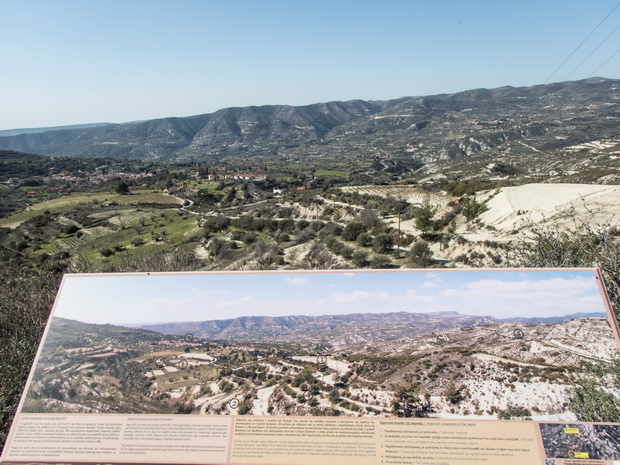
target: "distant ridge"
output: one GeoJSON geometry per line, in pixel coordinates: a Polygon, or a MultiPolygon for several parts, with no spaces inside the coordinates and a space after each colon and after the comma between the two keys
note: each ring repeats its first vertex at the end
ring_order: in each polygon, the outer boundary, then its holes
{"type": "Polygon", "coordinates": [[[427,334],[461,327],[493,325],[511,322],[538,324],[554,324],[578,318],[607,317],[606,313],[578,313],[556,317],[540,318],[526,318],[518,317],[502,319],[486,316],[463,315],[457,312],[437,312],[425,313],[394,312],[390,313],[362,313],[342,315],[330,315],[316,316],[298,315],[274,317],[268,316],[249,316],[230,319],[221,319],[201,321],[135,325],[134,327],[174,335],[183,335],[190,333],[196,337],[236,339],[271,340],[295,335],[300,339],[319,340],[329,335],[330,338],[347,338],[351,336],[361,336],[372,339],[378,336],[389,340],[408,336],[427,334]]]}
{"type": "Polygon", "coordinates": [[[20,128],[16,129],[0,130],[0,137],[11,136],[22,134],[28,134],[62,130],[79,129],[111,125],[114,123],[89,123],[85,124],[80,124],[61,126],[44,127],[36,128],[20,128]]]}
{"type": "Polygon", "coordinates": [[[560,323],[566,321],[574,319],[583,318],[606,318],[609,316],[603,312],[597,312],[595,313],[578,313],[562,316],[557,317],[537,318],[528,318],[518,317],[506,319],[502,319],[501,321],[512,322],[527,323],[531,323],[538,324],[536,323],[551,324],[560,323]]]}
{"type": "Polygon", "coordinates": [[[523,154],[544,153],[603,138],[618,137],[620,81],[600,78],[590,78],[585,80],[517,88],[476,89],[457,93],[379,101],[356,100],[299,106],[276,105],[227,108],[208,114],[179,118],[174,117],[131,123],[42,129],[18,134],[0,136],[0,148],[53,156],[86,157],[102,157],[156,161],[213,161],[243,157],[353,157],[382,155],[416,160],[422,163],[444,160],[455,160],[486,155],[518,157],[523,154]]]}

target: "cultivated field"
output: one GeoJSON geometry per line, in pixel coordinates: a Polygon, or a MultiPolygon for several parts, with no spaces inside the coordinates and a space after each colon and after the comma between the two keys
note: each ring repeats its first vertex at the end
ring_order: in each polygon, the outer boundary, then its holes
{"type": "Polygon", "coordinates": [[[183,201],[176,197],[157,192],[153,192],[137,193],[129,195],[120,195],[115,193],[107,192],[105,193],[81,193],[45,201],[32,205],[25,210],[9,217],[0,219],[0,227],[5,227],[13,229],[26,221],[39,215],[47,211],[51,212],[60,210],[67,207],[90,204],[95,205],[101,204],[106,205],[165,205],[170,206],[181,205],[183,201]]]}

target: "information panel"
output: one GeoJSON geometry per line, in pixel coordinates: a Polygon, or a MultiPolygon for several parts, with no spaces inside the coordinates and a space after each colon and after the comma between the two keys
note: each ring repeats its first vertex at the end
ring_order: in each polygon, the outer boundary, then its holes
{"type": "Polygon", "coordinates": [[[601,415],[612,415],[620,400],[609,366],[618,362],[619,335],[596,269],[546,270],[430,270],[65,275],[1,459],[5,462],[73,463],[274,464],[354,463],[430,465],[476,463],[501,464],[620,463],[620,424],[599,422],[601,415]]]}

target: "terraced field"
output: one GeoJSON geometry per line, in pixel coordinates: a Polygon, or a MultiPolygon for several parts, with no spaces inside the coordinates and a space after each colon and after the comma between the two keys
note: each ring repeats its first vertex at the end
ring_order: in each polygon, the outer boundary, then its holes
{"type": "MultiPolygon", "coordinates": [[[[106,212],[108,218],[104,215],[99,217],[107,219],[109,223],[120,226],[138,224],[148,222],[153,214],[151,211],[133,209],[131,210],[122,210],[110,212],[106,212]]],[[[97,218],[96,214],[89,216],[93,218],[97,218]]]]}
{"type": "Polygon", "coordinates": [[[145,211],[129,210],[126,215],[120,212],[114,212],[107,220],[114,227],[97,227],[84,230],[85,234],[81,237],[87,240],[75,248],[90,262],[95,263],[103,261],[113,263],[125,260],[130,256],[147,254],[154,249],[173,247],[200,237],[202,230],[196,226],[196,217],[180,215],[176,209],[154,210],[145,209],[145,211]],[[118,229],[113,228],[118,224],[118,229]]]}
{"type": "Polygon", "coordinates": [[[363,195],[367,195],[385,197],[391,197],[404,200],[412,204],[422,204],[427,199],[435,208],[443,209],[452,198],[448,196],[432,192],[428,192],[420,188],[407,186],[377,186],[367,185],[365,186],[349,186],[341,187],[341,191],[351,193],[356,192],[363,195]]]}
{"type": "Polygon", "coordinates": [[[33,205],[23,211],[6,218],[0,219],[0,227],[4,227],[15,229],[21,224],[47,211],[51,212],[58,211],[67,207],[87,204],[150,205],[177,206],[182,205],[183,201],[177,197],[157,192],[153,192],[137,193],[129,195],[122,195],[108,192],[106,193],[82,193],[41,202],[33,205]]]}
{"type": "Polygon", "coordinates": [[[72,237],[60,238],[53,242],[52,247],[57,251],[65,251],[76,250],[85,244],[87,242],[83,238],[79,238],[74,236],[70,236],[72,237]]]}
{"type": "Polygon", "coordinates": [[[109,234],[113,231],[111,229],[106,227],[100,226],[90,228],[86,229],[83,230],[86,235],[87,233],[90,237],[89,240],[95,239],[109,234]]]}
{"type": "Polygon", "coordinates": [[[335,176],[340,177],[345,179],[349,179],[350,172],[346,171],[338,170],[334,170],[318,169],[320,170],[316,170],[315,174],[318,176],[335,176]]]}

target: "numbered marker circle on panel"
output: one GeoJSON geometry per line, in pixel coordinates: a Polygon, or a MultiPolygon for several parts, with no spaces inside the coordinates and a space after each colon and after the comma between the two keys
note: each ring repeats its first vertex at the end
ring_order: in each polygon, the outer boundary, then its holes
{"type": "Polygon", "coordinates": [[[136,349],[139,345],[139,341],[135,339],[133,339],[129,345],[130,348],[132,349],[136,349]]]}
{"type": "Polygon", "coordinates": [[[192,342],[194,337],[192,333],[189,333],[184,336],[184,341],[189,343],[192,342]]]}
{"type": "Polygon", "coordinates": [[[524,332],[520,329],[515,329],[513,332],[513,334],[514,338],[519,339],[523,339],[524,335],[524,332]]]}
{"type": "Polygon", "coordinates": [[[187,368],[189,364],[187,360],[182,360],[177,363],[177,367],[182,370],[187,368]]]}
{"type": "Polygon", "coordinates": [[[389,362],[384,360],[384,361],[379,362],[379,366],[378,367],[380,371],[386,371],[390,369],[390,364],[389,362]]]}
{"type": "Polygon", "coordinates": [[[239,400],[236,398],[234,398],[229,401],[229,407],[232,409],[237,409],[239,405],[239,400]]]}
{"type": "Polygon", "coordinates": [[[303,395],[303,396],[306,401],[310,400],[313,396],[311,392],[309,391],[305,391],[303,395]]]}
{"type": "Polygon", "coordinates": [[[317,355],[317,363],[321,365],[323,365],[327,363],[327,356],[323,355],[319,355],[318,357],[317,355]]]}

